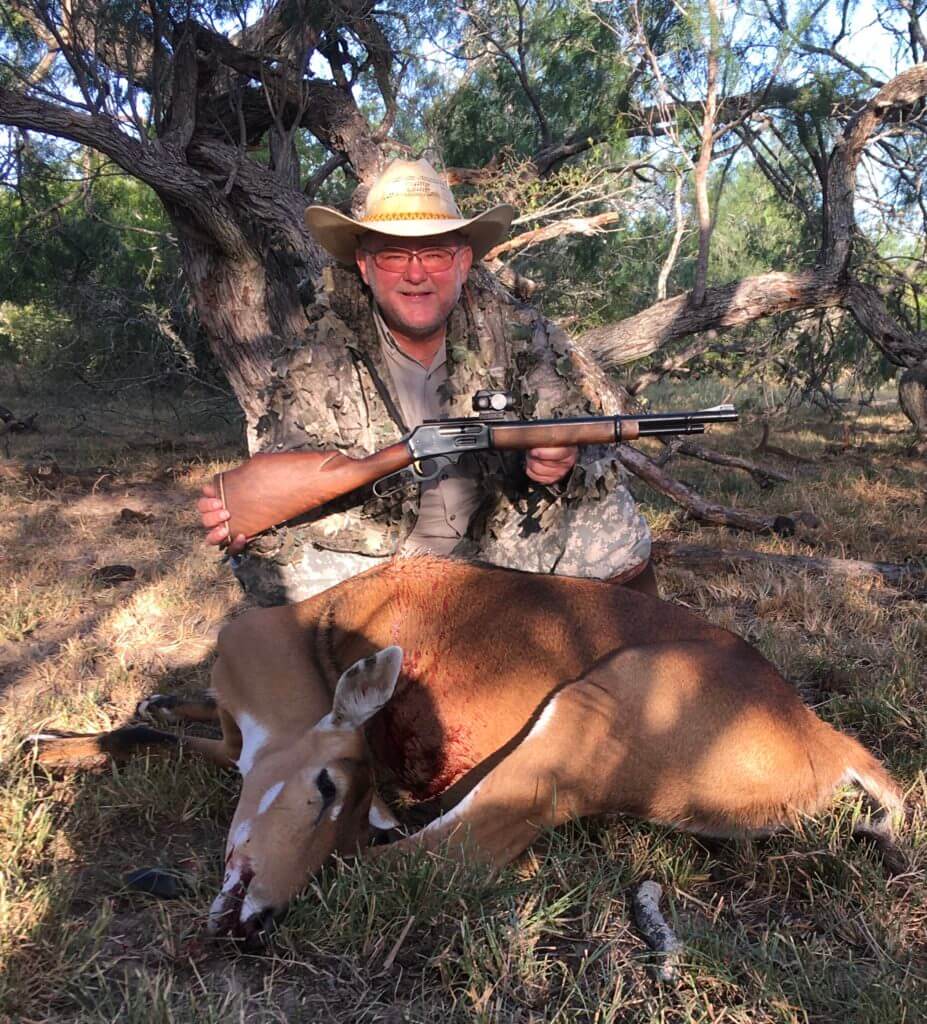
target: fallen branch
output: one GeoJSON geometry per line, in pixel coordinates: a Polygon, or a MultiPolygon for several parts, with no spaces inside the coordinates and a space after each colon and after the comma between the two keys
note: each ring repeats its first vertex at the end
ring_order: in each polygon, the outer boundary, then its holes
{"type": "Polygon", "coordinates": [[[658,907],[663,893],[661,885],[654,880],[647,880],[640,884],[634,895],[632,904],[635,923],[650,948],[661,955],[658,976],[663,982],[675,982],[678,977],[680,960],[683,946],[666,921],[658,907]]]}
{"type": "Polygon", "coordinates": [[[702,545],[690,545],[673,542],[657,541],[652,545],[651,558],[658,563],[680,564],[690,569],[705,571],[723,571],[746,565],[759,565],[852,579],[876,579],[895,587],[927,585],[927,563],[889,563],[827,557],[813,557],[773,554],[747,549],[740,550],[720,549],[702,545]]]}
{"type": "Polygon", "coordinates": [[[711,503],[689,487],[665,473],[656,462],[640,451],[626,444],[616,446],[616,455],[624,466],[652,487],[686,509],[692,517],[701,521],[759,533],[772,533],[790,537],[795,531],[795,521],[791,516],[762,514],[711,503]]]}
{"type": "Polygon", "coordinates": [[[792,477],[773,468],[759,465],[743,458],[703,447],[695,442],[680,439],[678,443],[674,443],[672,447],[673,453],[681,454],[714,464],[747,472],[763,487],[769,487],[774,482],[791,482],[792,477]]]}

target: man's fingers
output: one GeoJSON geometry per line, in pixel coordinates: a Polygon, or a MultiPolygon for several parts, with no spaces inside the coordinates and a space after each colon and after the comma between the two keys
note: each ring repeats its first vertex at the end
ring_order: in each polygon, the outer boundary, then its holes
{"type": "Polygon", "coordinates": [[[230,543],[227,549],[227,553],[231,556],[237,555],[243,551],[247,543],[247,538],[242,534],[238,534],[230,543]]]}
{"type": "Polygon", "coordinates": [[[220,498],[204,496],[196,500],[196,508],[201,513],[210,512],[222,509],[224,506],[220,498]]]}
{"type": "Polygon", "coordinates": [[[230,517],[230,513],[222,507],[212,511],[201,511],[200,520],[204,528],[211,529],[225,523],[230,517]]]}
{"type": "Polygon", "coordinates": [[[530,449],[527,457],[547,462],[558,462],[569,459],[575,459],[577,451],[576,446],[560,446],[556,447],[541,447],[530,449]]]}
{"type": "Polygon", "coordinates": [[[536,482],[545,485],[553,484],[563,479],[576,463],[578,449],[574,446],[563,446],[561,447],[543,447],[531,449],[526,454],[525,468],[528,476],[536,482]]]}
{"type": "Polygon", "coordinates": [[[224,524],[217,526],[209,531],[205,538],[208,545],[219,545],[228,539],[228,527],[224,524]]]}
{"type": "Polygon", "coordinates": [[[546,485],[558,482],[564,475],[562,471],[553,470],[555,471],[535,472],[529,471],[529,476],[536,482],[546,485]]]}

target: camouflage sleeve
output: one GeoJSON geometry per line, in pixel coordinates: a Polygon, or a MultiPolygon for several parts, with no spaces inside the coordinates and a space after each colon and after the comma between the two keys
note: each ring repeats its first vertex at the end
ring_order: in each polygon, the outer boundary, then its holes
{"type": "Polygon", "coordinates": [[[360,454],[375,450],[376,443],[363,387],[357,377],[357,369],[348,346],[354,337],[340,318],[327,309],[311,326],[305,342],[277,359],[273,368],[274,380],[267,392],[266,412],[259,421],[257,431],[261,450],[339,450],[349,454],[360,454]]]}
{"type": "MultiPolygon", "coordinates": [[[[515,379],[521,406],[531,417],[542,418],[615,414],[621,411],[621,397],[601,369],[589,360],[560,327],[537,316],[531,325],[530,336],[523,343],[525,348],[515,356],[516,367],[525,369],[515,379]]],[[[589,445],[581,447],[576,470],[555,489],[569,494],[589,488],[611,490],[626,483],[627,475],[611,447],[606,445],[589,445]]]]}
{"type": "Polygon", "coordinates": [[[572,344],[563,330],[536,314],[525,326],[524,337],[516,350],[515,357],[516,374],[515,379],[516,400],[524,415],[536,418],[547,418],[588,414],[599,411],[579,384],[580,375],[572,357],[572,344]]]}

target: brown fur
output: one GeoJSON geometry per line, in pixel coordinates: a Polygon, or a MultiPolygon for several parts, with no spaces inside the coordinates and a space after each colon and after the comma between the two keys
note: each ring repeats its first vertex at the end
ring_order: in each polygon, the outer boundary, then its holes
{"type": "Polygon", "coordinates": [[[901,811],[901,794],[881,765],[856,742],[817,719],[770,664],[742,640],[672,604],[594,581],[526,574],[428,557],[393,561],[298,605],[249,612],[222,631],[213,679],[224,739],[204,752],[222,764],[238,760],[245,780],[229,839],[227,877],[213,912],[216,929],[252,932],[285,903],[330,853],[364,844],[373,772],[380,788],[447,814],[392,848],[450,843],[499,864],[520,853],[542,827],[587,813],[622,812],[712,835],[763,833],[823,807],[841,782],[859,783],[883,817],[901,811]],[[401,673],[391,679],[386,647],[402,649],[401,673]],[[338,715],[339,700],[353,709],[355,725],[348,729],[338,715]],[[333,788],[338,802],[324,800],[333,788]]]}

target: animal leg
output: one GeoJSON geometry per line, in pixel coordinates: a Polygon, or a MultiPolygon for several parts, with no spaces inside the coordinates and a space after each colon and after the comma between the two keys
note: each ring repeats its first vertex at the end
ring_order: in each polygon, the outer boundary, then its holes
{"type": "Polygon", "coordinates": [[[94,734],[81,734],[50,731],[27,736],[22,745],[24,752],[33,756],[36,762],[46,767],[92,768],[101,766],[112,760],[121,762],[139,754],[160,755],[181,750],[193,752],[225,768],[235,767],[225,740],[196,737],[181,737],[145,726],[136,725],[122,727],[111,731],[94,734]]]}
{"type": "Polygon", "coordinates": [[[152,694],[140,701],[136,707],[136,715],[147,715],[165,722],[194,722],[210,724],[219,724],[219,713],[216,699],[207,693],[194,696],[152,694]]]}

